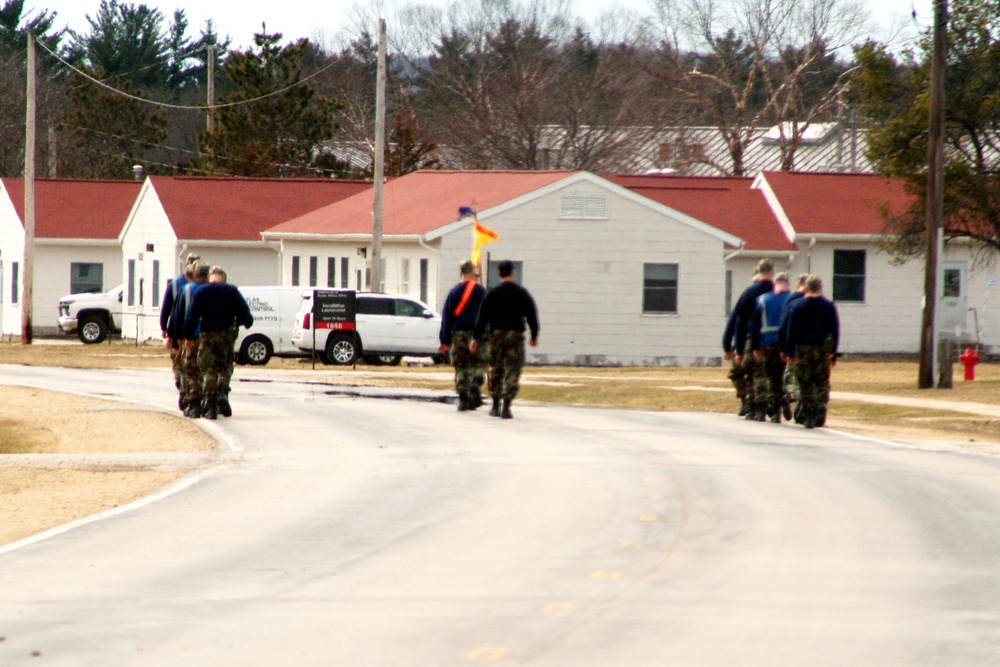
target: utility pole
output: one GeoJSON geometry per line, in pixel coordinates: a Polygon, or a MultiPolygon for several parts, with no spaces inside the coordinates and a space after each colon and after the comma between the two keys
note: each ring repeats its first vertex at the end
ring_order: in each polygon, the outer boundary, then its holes
{"type": "Polygon", "coordinates": [[[948,5],[947,0],[935,0],[935,4],[930,100],[928,151],[928,187],[926,207],[924,306],[922,317],[920,360],[918,387],[923,389],[936,387],[937,337],[936,313],[939,249],[943,232],[943,177],[944,145],[943,138],[945,107],[945,70],[948,5]]]}
{"type": "Polygon", "coordinates": [[[215,126],[214,120],[215,90],[215,45],[210,43],[207,47],[207,103],[208,107],[207,114],[207,130],[209,133],[214,132],[215,126]]]}
{"type": "Polygon", "coordinates": [[[386,56],[385,51],[386,27],[385,20],[380,18],[377,56],[376,99],[376,115],[373,178],[374,199],[373,222],[373,247],[371,261],[371,291],[379,291],[382,279],[381,270],[383,220],[384,155],[385,133],[385,98],[386,76],[386,56]]]}
{"type": "Polygon", "coordinates": [[[22,296],[22,325],[21,342],[25,345],[32,344],[32,320],[34,244],[35,234],[35,198],[34,194],[36,138],[36,51],[34,31],[27,31],[27,55],[26,128],[24,164],[24,251],[22,279],[23,283],[22,296]]]}

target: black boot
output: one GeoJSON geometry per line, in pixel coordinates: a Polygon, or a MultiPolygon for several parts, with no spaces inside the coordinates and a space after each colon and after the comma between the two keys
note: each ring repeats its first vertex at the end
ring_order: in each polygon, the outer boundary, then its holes
{"type": "Polygon", "coordinates": [[[483,405],[483,400],[480,388],[477,384],[471,388],[469,395],[469,410],[475,410],[483,405]]]}
{"type": "Polygon", "coordinates": [[[501,413],[500,412],[500,401],[499,397],[493,397],[493,404],[491,409],[488,415],[495,417],[499,417],[501,413]]]}
{"type": "Polygon", "coordinates": [[[218,412],[217,407],[216,400],[206,398],[201,407],[201,416],[206,419],[214,420],[217,419],[218,412]]]}
{"type": "Polygon", "coordinates": [[[184,392],[179,392],[178,406],[182,413],[185,412],[186,407],[185,403],[184,392]]]}
{"type": "Polygon", "coordinates": [[[781,407],[782,411],[785,421],[790,421],[793,419],[793,415],[791,406],[791,402],[788,396],[786,395],[781,398],[781,407]]]}
{"type": "Polygon", "coordinates": [[[459,400],[457,409],[460,412],[469,410],[470,405],[466,394],[462,392],[459,396],[459,400]]]}
{"type": "Polygon", "coordinates": [[[771,423],[780,424],[781,422],[781,407],[777,405],[767,409],[767,414],[768,418],[771,423]]]}
{"type": "Polygon", "coordinates": [[[202,417],[203,412],[201,402],[197,401],[190,401],[187,405],[184,411],[184,416],[193,419],[202,417]]]}
{"type": "Polygon", "coordinates": [[[750,405],[745,398],[741,398],[741,407],[738,413],[738,416],[745,417],[749,414],[750,410],[750,405]]]}
{"type": "Polygon", "coordinates": [[[510,399],[505,399],[503,402],[503,406],[500,415],[502,419],[512,419],[513,417],[511,412],[510,407],[512,400],[510,399]]]}
{"type": "Polygon", "coordinates": [[[217,413],[225,417],[232,417],[232,411],[228,396],[228,391],[221,391],[216,402],[217,413]]]}

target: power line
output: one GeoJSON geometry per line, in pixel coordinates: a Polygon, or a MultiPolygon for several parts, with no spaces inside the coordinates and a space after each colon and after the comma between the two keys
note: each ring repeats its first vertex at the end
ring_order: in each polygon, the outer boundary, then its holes
{"type": "Polygon", "coordinates": [[[339,64],[343,56],[337,58],[327,65],[316,72],[296,82],[281,89],[248,100],[210,105],[178,105],[146,99],[116,88],[94,77],[70,63],[36,39],[40,46],[62,64],[83,77],[115,94],[143,103],[166,108],[181,110],[197,110],[201,111],[234,107],[250,104],[282,94],[307,82],[339,64]]]}

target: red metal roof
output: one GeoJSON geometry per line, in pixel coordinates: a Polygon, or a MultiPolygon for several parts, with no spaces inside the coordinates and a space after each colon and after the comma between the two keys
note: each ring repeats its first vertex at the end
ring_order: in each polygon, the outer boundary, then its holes
{"type": "MultiPolygon", "coordinates": [[[[576,172],[568,171],[519,171],[430,170],[415,172],[387,182],[384,189],[383,206],[383,233],[387,235],[420,235],[457,220],[459,206],[474,206],[477,211],[484,211],[563,179],[576,172]]],[[[290,220],[267,231],[276,234],[372,234],[373,192],[364,192],[290,220]]]]}
{"type": "Polygon", "coordinates": [[[904,212],[912,205],[913,197],[905,192],[905,181],[868,174],[764,172],[760,176],[769,185],[797,234],[855,234],[874,235],[883,233],[885,222],[885,211],[895,216],[904,212]]]}
{"type": "Polygon", "coordinates": [[[371,181],[320,179],[261,179],[151,176],[150,180],[178,239],[259,241],[261,232],[278,224],[341,200],[371,189],[371,181]]]}
{"type": "Polygon", "coordinates": [[[603,175],[604,178],[634,192],[740,238],[746,242],[747,250],[785,252],[794,251],[795,247],[788,239],[761,192],[749,188],[754,179],[730,177],[686,177],[651,175],[640,176],[603,175]]]}
{"type": "MultiPolygon", "coordinates": [[[[91,181],[60,179],[36,179],[35,184],[35,238],[98,239],[116,240],[126,220],[142,184],[135,181],[91,181]]],[[[24,180],[19,178],[3,178],[3,183],[12,201],[21,224],[24,224],[24,180]]]]}

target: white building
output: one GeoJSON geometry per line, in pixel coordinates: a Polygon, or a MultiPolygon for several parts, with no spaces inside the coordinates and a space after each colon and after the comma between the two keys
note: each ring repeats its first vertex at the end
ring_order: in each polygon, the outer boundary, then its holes
{"type": "MultiPolygon", "coordinates": [[[[583,172],[422,171],[395,179],[385,185],[384,237],[385,291],[413,294],[439,310],[448,290],[458,279],[458,264],[469,257],[472,246],[472,218],[459,218],[458,208],[469,205],[478,210],[478,220],[498,233],[500,240],[483,248],[483,266],[489,284],[492,266],[504,258],[515,262],[517,279],[533,294],[539,308],[542,331],[538,347],[529,349],[530,362],[599,365],[672,365],[719,364],[718,323],[724,308],[724,248],[738,246],[741,239],[594,175],[583,172]],[[426,267],[427,284],[414,278],[416,266],[426,267]]],[[[323,257],[370,256],[372,195],[365,192],[266,231],[264,237],[281,243],[284,279],[293,278],[293,258],[315,257],[321,267],[323,257]]]]}
{"type": "MultiPolygon", "coordinates": [[[[108,291],[122,281],[122,250],[117,238],[136,199],[141,184],[133,181],[91,181],[39,179],[35,181],[35,240],[32,315],[33,330],[37,333],[57,332],[58,304],[60,298],[71,293],[108,291]]],[[[0,180],[0,334],[19,335],[22,327],[22,298],[24,283],[24,180],[5,178],[0,180]]]]}
{"type": "Polygon", "coordinates": [[[126,283],[123,312],[123,336],[130,338],[148,339],[160,337],[159,308],[167,281],[179,273],[185,257],[192,252],[199,254],[207,264],[223,266],[231,282],[238,285],[281,285],[280,247],[261,239],[261,232],[272,226],[371,187],[369,182],[310,179],[258,179],[171,177],[152,176],[145,181],[118,239],[121,247],[121,273],[126,283]]]}

